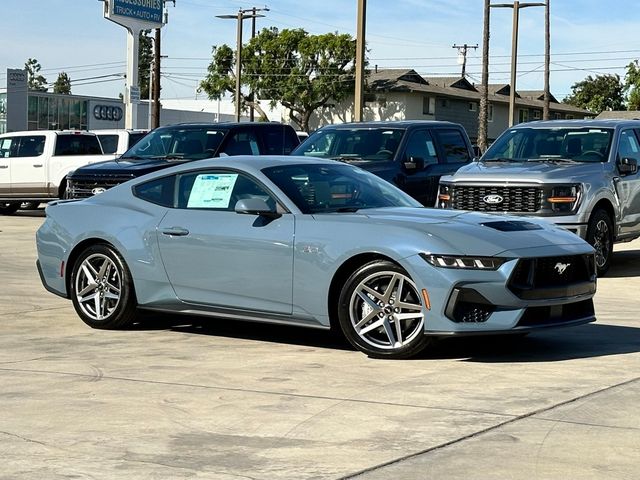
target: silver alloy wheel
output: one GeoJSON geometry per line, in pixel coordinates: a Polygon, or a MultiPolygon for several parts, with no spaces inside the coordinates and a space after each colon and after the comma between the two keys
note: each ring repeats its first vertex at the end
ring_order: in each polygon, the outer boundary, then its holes
{"type": "Polygon", "coordinates": [[[97,253],[89,256],[83,261],[77,272],[75,280],[75,291],[78,304],[83,313],[93,320],[103,320],[111,315],[120,302],[122,285],[120,272],[112,259],[105,255],[97,253]]]}
{"type": "Polygon", "coordinates": [[[594,235],[594,242],[593,246],[595,250],[596,267],[602,267],[606,264],[611,246],[611,240],[609,234],[609,228],[607,224],[604,220],[600,220],[596,223],[594,235]]]}
{"type": "Polygon", "coordinates": [[[408,344],[419,335],[423,334],[424,317],[421,300],[416,286],[408,276],[397,272],[389,271],[380,271],[367,277],[357,285],[351,296],[349,308],[349,317],[354,330],[360,338],[370,345],[380,349],[393,350],[398,349],[408,344]]]}

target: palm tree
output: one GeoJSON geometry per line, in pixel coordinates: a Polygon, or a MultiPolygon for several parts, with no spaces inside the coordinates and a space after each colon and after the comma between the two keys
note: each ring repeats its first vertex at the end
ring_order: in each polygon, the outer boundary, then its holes
{"type": "Polygon", "coordinates": [[[490,8],[490,0],[484,0],[484,21],[483,36],[482,59],[481,98],[479,108],[478,135],[477,143],[481,152],[484,152],[488,146],[487,136],[488,118],[488,102],[489,64],[489,46],[490,8]]]}

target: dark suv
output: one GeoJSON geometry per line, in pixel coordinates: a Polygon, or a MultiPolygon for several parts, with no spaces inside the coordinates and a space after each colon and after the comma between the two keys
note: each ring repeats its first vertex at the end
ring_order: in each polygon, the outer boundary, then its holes
{"type": "Polygon", "coordinates": [[[291,126],[277,123],[244,123],[181,124],[159,127],[148,134],[120,157],[114,160],[96,163],[79,168],[67,176],[67,185],[66,198],[85,198],[136,177],[183,162],[220,156],[249,155],[288,155],[300,143],[295,131],[291,126]]]}
{"type": "Polygon", "coordinates": [[[335,159],[354,164],[381,177],[397,186],[426,206],[435,206],[440,176],[453,173],[461,166],[470,162],[474,156],[472,147],[464,128],[458,124],[448,122],[415,120],[413,121],[395,121],[352,123],[325,126],[318,130],[293,151],[292,155],[335,159]]]}

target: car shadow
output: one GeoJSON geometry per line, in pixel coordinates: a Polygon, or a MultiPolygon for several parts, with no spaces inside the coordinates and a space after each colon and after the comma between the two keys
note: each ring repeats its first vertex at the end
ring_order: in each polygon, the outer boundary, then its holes
{"type": "Polygon", "coordinates": [[[625,250],[623,251],[614,252],[611,258],[611,264],[609,269],[605,276],[609,278],[622,278],[640,276],[640,250],[625,250]]]}
{"type": "MultiPolygon", "coordinates": [[[[444,338],[436,342],[412,360],[447,359],[475,362],[494,363],[531,362],[548,362],[623,354],[640,352],[640,328],[600,324],[596,323],[577,327],[555,329],[548,331],[533,332],[525,337],[513,335],[444,338]]],[[[200,317],[145,312],[140,316],[140,320],[130,328],[134,330],[168,330],[182,333],[215,336],[344,351],[356,351],[340,333],[292,326],[264,324],[244,321],[204,319],[200,317]]]]}

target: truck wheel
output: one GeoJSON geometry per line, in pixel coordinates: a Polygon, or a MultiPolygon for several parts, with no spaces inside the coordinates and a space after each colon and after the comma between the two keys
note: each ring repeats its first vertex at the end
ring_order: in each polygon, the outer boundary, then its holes
{"type": "Polygon", "coordinates": [[[588,226],[586,238],[587,242],[593,246],[595,250],[596,269],[598,276],[604,276],[610,266],[611,256],[613,252],[613,228],[612,221],[608,214],[603,209],[599,209],[592,213],[588,226]]]}
{"type": "Polygon", "coordinates": [[[20,202],[0,202],[0,215],[11,215],[15,213],[20,207],[20,202]]]}

